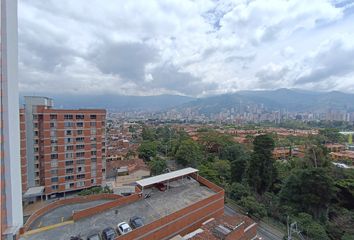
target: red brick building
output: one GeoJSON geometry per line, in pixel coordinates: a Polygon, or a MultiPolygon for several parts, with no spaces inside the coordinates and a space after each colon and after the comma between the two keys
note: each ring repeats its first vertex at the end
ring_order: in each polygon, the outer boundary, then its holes
{"type": "Polygon", "coordinates": [[[63,193],[91,187],[101,185],[105,175],[105,125],[106,111],[99,109],[80,109],[76,110],[60,109],[53,109],[53,99],[42,97],[25,97],[25,103],[24,108],[20,110],[22,185],[22,190],[24,194],[24,199],[33,199],[42,195],[46,197],[63,195],[63,193]]]}

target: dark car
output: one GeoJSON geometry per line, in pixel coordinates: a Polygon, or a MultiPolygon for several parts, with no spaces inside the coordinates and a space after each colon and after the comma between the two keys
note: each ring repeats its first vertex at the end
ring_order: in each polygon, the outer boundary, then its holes
{"type": "Polygon", "coordinates": [[[144,225],[143,219],[141,217],[135,216],[131,218],[129,224],[130,222],[130,227],[131,225],[134,229],[140,227],[144,225]]]}
{"type": "Polygon", "coordinates": [[[156,186],[155,187],[161,191],[166,191],[166,185],[162,183],[158,183],[154,185],[156,186]]]}
{"type": "Polygon", "coordinates": [[[92,234],[87,237],[87,240],[101,240],[101,238],[99,234],[97,233],[93,234],[92,234]]]}
{"type": "Polygon", "coordinates": [[[113,228],[109,227],[107,228],[105,228],[102,232],[102,238],[105,240],[113,240],[117,237],[117,233],[116,232],[113,228]]]}

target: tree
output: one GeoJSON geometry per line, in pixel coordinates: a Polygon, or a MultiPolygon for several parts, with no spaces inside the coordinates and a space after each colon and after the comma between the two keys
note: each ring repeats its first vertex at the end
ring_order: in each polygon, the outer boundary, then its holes
{"type": "Polygon", "coordinates": [[[327,211],[330,202],[334,196],[335,192],[335,189],[333,180],[325,169],[320,168],[312,169],[305,169],[295,170],[286,181],[280,193],[280,203],[289,205],[297,210],[297,211],[304,212],[311,214],[315,219],[320,219],[321,216],[327,218],[327,211]]]}
{"type": "Polygon", "coordinates": [[[248,160],[249,160],[249,156],[246,152],[243,146],[238,144],[233,144],[224,148],[220,155],[220,158],[223,159],[229,160],[231,163],[231,180],[234,181],[241,182],[245,172],[248,160]]]}
{"type": "Polygon", "coordinates": [[[229,194],[229,197],[233,200],[237,201],[241,199],[242,197],[246,197],[250,195],[250,191],[248,185],[239,183],[235,182],[237,183],[232,183],[228,190],[229,194]]]}
{"type": "Polygon", "coordinates": [[[276,179],[277,174],[276,169],[274,165],[274,161],[272,157],[272,152],[274,149],[274,140],[268,135],[260,135],[255,138],[253,143],[254,147],[254,151],[251,156],[247,170],[247,177],[249,185],[254,189],[254,191],[261,195],[265,192],[269,190],[272,186],[276,179]]]}
{"type": "Polygon", "coordinates": [[[324,227],[312,218],[312,216],[306,213],[300,212],[295,218],[302,233],[309,237],[310,239],[319,240],[324,240],[329,239],[324,227]]]}
{"type": "Polygon", "coordinates": [[[248,213],[249,214],[254,216],[258,218],[264,218],[262,217],[266,216],[266,210],[264,205],[260,203],[252,196],[248,196],[246,197],[242,197],[238,202],[248,213]]]}
{"type": "Polygon", "coordinates": [[[142,139],[145,141],[152,141],[156,140],[155,132],[154,132],[152,128],[147,127],[143,127],[142,132],[142,139]]]}
{"type": "Polygon", "coordinates": [[[155,176],[156,175],[162,174],[167,167],[166,161],[160,158],[155,158],[149,162],[150,169],[151,173],[151,175],[155,176]]]}
{"type": "Polygon", "coordinates": [[[192,140],[188,139],[190,140],[186,140],[182,141],[176,153],[176,159],[178,163],[184,166],[191,166],[196,167],[201,161],[202,157],[202,153],[198,144],[192,140]]]}
{"type": "Polygon", "coordinates": [[[138,149],[139,157],[143,159],[145,161],[150,161],[151,159],[152,158],[156,156],[157,152],[157,145],[155,142],[145,141],[140,145],[138,149]]]}

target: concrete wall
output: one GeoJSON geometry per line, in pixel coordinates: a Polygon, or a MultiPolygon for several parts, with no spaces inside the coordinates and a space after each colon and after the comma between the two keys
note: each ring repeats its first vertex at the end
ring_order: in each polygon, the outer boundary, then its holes
{"type": "Polygon", "coordinates": [[[25,231],[28,231],[31,224],[35,221],[41,216],[52,210],[61,206],[68,205],[68,204],[83,203],[93,201],[106,199],[109,200],[109,199],[113,200],[113,201],[124,197],[114,194],[95,194],[97,195],[92,195],[76,197],[58,200],[49,204],[33,213],[28,219],[24,225],[21,231],[22,235],[25,231]]]}

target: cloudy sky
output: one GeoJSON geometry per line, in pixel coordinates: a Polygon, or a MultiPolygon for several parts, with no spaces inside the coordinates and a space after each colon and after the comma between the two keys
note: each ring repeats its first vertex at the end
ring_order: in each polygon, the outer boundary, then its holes
{"type": "Polygon", "coordinates": [[[327,1],[323,0],[234,0],[192,0],[147,0],[125,1],[107,0],[19,0],[19,65],[20,89],[22,93],[121,94],[132,95],[180,94],[192,96],[204,96],[241,90],[288,88],[297,88],[319,90],[339,90],[354,93],[354,0],[327,1]]]}

